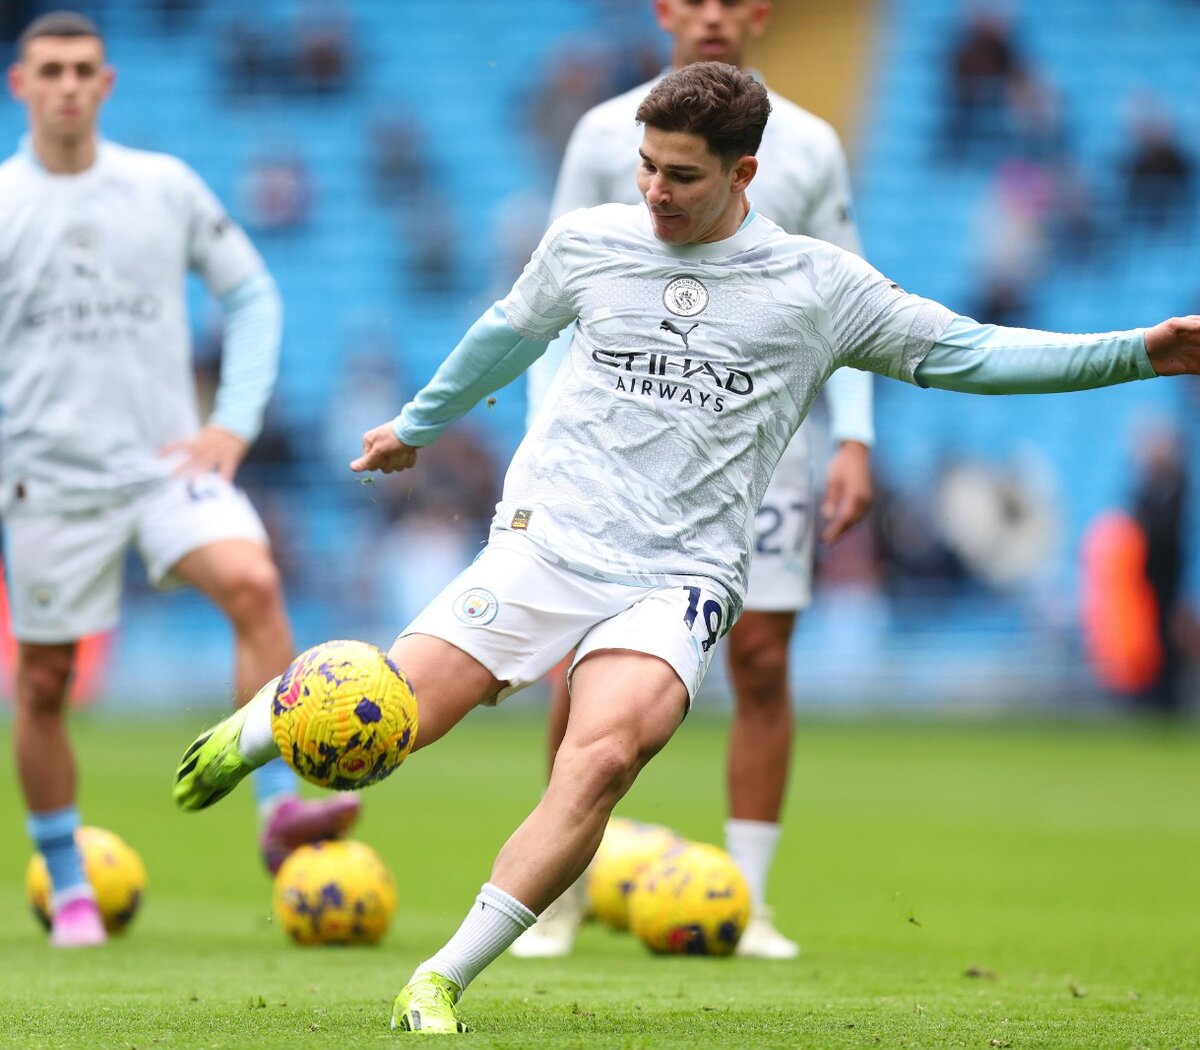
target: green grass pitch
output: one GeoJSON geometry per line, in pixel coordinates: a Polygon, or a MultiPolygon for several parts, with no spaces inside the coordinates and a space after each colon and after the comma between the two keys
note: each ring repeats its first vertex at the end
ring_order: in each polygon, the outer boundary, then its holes
{"type": "MultiPolygon", "coordinates": [[[[784,839],[771,886],[779,924],[805,946],[795,963],[649,957],[634,940],[590,925],[568,961],[499,960],[469,991],[462,1008],[475,1047],[1200,1047],[1200,735],[1196,730],[1051,722],[801,722],[784,839]]],[[[535,718],[515,712],[478,712],[438,747],[416,756],[388,782],[369,791],[357,836],[377,847],[396,874],[401,901],[390,935],[375,949],[295,949],[271,923],[268,881],[252,848],[255,822],[248,788],[206,813],[183,815],[171,808],[170,785],[176,757],[210,715],[201,712],[173,722],[77,718],[84,820],[122,833],[141,853],[151,877],[147,900],[130,934],[102,950],[62,954],[49,949],[26,909],[22,882],[28,851],[11,765],[0,793],[0,1047],[363,1047],[410,1039],[388,1031],[391,998],[415,965],[450,935],[486,875],[496,849],[537,798],[541,781],[542,728],[535,718]]],[[[721,842],[724,722],[696,716],[652,765],[618,812],[671,825],[690,837],[721,842]]],[[[0,746],[9,753],[11,731],[0,725],[0,746]]]]}

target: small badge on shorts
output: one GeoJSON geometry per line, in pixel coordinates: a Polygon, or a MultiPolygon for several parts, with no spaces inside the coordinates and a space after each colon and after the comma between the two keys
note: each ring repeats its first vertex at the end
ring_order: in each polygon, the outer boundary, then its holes
{"type": "Polygon", "coordinates": [[[55,589],[52,585],[44,584],[39,584],[32,587],[29,592],[29,597],[32,604],[41,609],[48,609],[54,601],[55,597],[55,589]]]}
{"type": "Polygon", "coordinates": [[[510,527],[515,530],[527,530],[532,515],[532,511],[527,509],[518,509],[513,516],[510,527]]]}
{"type": "Polygon", "coordinates": [[[491,592],[483,588],[475,587],[464,592],[453,602],[453,610],[456,617],[466,624],[480,626],[489,624],[495,619],[498,609],[498,600],[491,592]]]}

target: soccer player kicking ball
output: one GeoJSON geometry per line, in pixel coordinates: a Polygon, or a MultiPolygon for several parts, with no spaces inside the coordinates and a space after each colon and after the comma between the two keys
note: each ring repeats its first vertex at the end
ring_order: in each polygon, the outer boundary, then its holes
{"type": "MultiPolygon", "coordinates": [[[[259,517],[231,479],[256,434],[274,380],[281,325],[279,297],[260,257],[198,177],[174,157],[123,148],[98,137],[96,118],[115,81],[94,23],[71,11],[39,17],[22,33],[8,78],[12,93],[27,108],[30,132],[17,154],[0,165],[0,505],[4,520],[5,565],[18,653],[14,734],[17,768],[28,812],[28,831],[45,859],[51,880],[51,943],[65,948],[103,943],[106,935],[76,845],[75,765],[64,722],[64,705],[79,638],[117,624],[125,550],[136,545],[155,584],[189,583],[208,595],[228,618],[236,635],[236,695],[241,701],[288,664],[293,648],[279,580],[259,517]],[[202,427],[197,417],[184,294],[187,271],[198,272],[226,311],[225,361],[213,417],[202,427]]],[[[358,810],[354,799],[301,802],[290,770],[279,761],[257,776],[264,859],[275,867],[298,842],[343,831],[358,810]]]]}
{"type": "MultiPolygon", "coordinates": [[[[817,516],[809,424],[798,428],[778,464],[754,520],[753,552],[743,614],[723,644],[735,699],[727,766],[729,816],[725,828],[725,846],[747,879],[752,899],[752,916],[735,949],[738,955],[775,959],[795,958],[800,946],[775,928],[765,889],[779,839],[791,748],[793,715],[788,686],[788,649],[798,612],[809,606],[817,516]]],[[[860,254],[846,162],[835,131],[824,121],[768,90],[772,113],[757,155],[760,163],[751,194],[754,209],[789,233],[810,235],[860,254]]],[[[551,210],[555,219],[577,208],[639,201],[634,165],[641,134],[634,117],[638,106],[661,77],[590,109],[575,128],[564,157],[551,210]]],[[[874,439],[871,375],[843,367],[832,374],[824,387],[834,450],[825,473],[822,540],[832,542],[864,516],[873,496],[869,451],[874,439]]],[[[770,13],[770,0],[654,0],[659,25],[671,36],[672,64],[677,69],[695,61],[718,60],[745,68],[750,41],[764,33],[770,13]]],[[[527,958],[569,954],[585,909],[583,879],[544,912],[537,923],[512,946],[513,953],[527,958]]],[[[528,370],[529,418],[533,421],[570,342],[565,333],[528,370]]],[[[552,673],[549,731],[550,766],[566,727],[570,703],[564,676],[552,673]]],[[[664,320],[684,356],[690,347],[692,319],[664,320]]]]}
{"type": "MultiPolygon", "coordinates": [[[[760,82],[729,64],[697,62],[664,78],[639,106],[642,205],[611,204],[571,213],[553,224],[510,294],[476,322],[429,383],[396,419],[366,433],[354,471],[407,470],[423,447],[487,394],[513,380],[568,323],[577,322],[576,337],[546,408],[513,457],[488,544],[477,560],[404,630],[389,652],[411,681],[420,711],[415,748],[433,745],[470,711],[536,681],[573,647],[571,716],[545,794],[506,843],[457,933],[415,972],[394,1003],[393,1025],[423,1032],[462,1031],[455,1007],[463,991],[588,866],[614,806],[681,723],[721,638],[740,614],[754,514],[777,462],[829,373],[847,364],[915,384],[984,393],[1049,392],[1200,371],[1200,316],[1169,320],[1150,329],[1074,337],[983,325],[898,288],[856,255],[824,242],[787,233],[751,208],[746,197],[771,104],[760,82]],[[686,354],[663,322],[692,327],[686,354]]],[[[176,800],[185,809],[201,808],[227,792],[249,769],[279,755],[271,733],[271,686],[197,742],[176,778],[176,800]]]]}

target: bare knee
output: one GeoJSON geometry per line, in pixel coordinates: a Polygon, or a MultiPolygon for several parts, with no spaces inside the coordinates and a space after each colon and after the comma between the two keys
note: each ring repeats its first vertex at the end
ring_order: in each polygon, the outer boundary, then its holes
{"type": "Polygon", "coordinates": [[[235,624],[242,627],[261,627],[275,622],[282,613],[282,585],[279,572],[270,558],[265,557],[245,562],[239,566],[226,582],[222,604],[235,624]]]}
{"type": "Polygon", "coordinates": [[[556,782],[575,793],[581,806],[586,809],[606,802],[610,809],[629,788],[645,760],[632,740],[611,733],[582,742],[565,742],[560,746],[554,765],[551,781],[552,785],[556,782]]]}
{"type": "Polygon", "coordinates": [[[735,687],[739,705],[770,706],[788,703],[787,692],[788,658],[791,629],[795,619],[791,614],[748,613],[734,629],[728,640],[728,665],[735,687]]]}
{"type": "Polygon", "coordinates": [[[573,680],[573,700],[566,735],[557,753],[550,786],[561,797],[571,798],[583,813],[608,812],[626,792],[643,766],[664,746],[679,725],[688,697],[683,683],[671,664],[654,655],[623,650],[593,652],[578,663],[573,680]]]}
{"type": "Polygon", "coordinates": [[[63,708],[74,663],[74,646],[22,646],[19,657],[17,700],[26,712],[35,717],[57,717],[63,708]]]}
{"type": "Polygon", "coordinates": [[[788,664],[786,646],[772,641],[758,645],[741,653],[737,666],[737,672],[741,678],[756,687],[758,692],[764,688],[785,683],[788,664]]]}

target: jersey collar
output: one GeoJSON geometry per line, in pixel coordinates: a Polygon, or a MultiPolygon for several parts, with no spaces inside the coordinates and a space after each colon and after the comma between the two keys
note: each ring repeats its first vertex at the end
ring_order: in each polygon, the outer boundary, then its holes
{"type": "Polygon", "coordinates": [[[49,178],[62,179],[80,179],[90,177],[100,169],[107,150],[107,143],[103,136],[97,135],[96,144],[96,155],[92,165],[82,171],[68,174],[64,173],[51,172],[45,167],[33,148],[31,135],[27,132],[21,136],[18,146],[18,153],[40,174],[49,178]]]}
{"type": "MultiPolygon", "coordinates": [[[[667,66],[652,80],[645,85],[647,92],[667,76],[681,67],[667,66]]],[[[742,71],[746,73],[765,86],[765,81],[763,76],[760,71],[752,67],[743,67],[742,71]]]]}
{"type": "Polygon", "coordinates": [[[760,235],[755,228],[761,225],[759,214],[751,204],[746,217],[732,236],[723,240],[683,245],[670,245],[654,236],[649,210],[643,203],[643,222],[648,234],[658,246],[658,250],[664,254],[683,259],[698,261],[714,261],[727,258],[746,250],[758,242],[760,235]]]}

